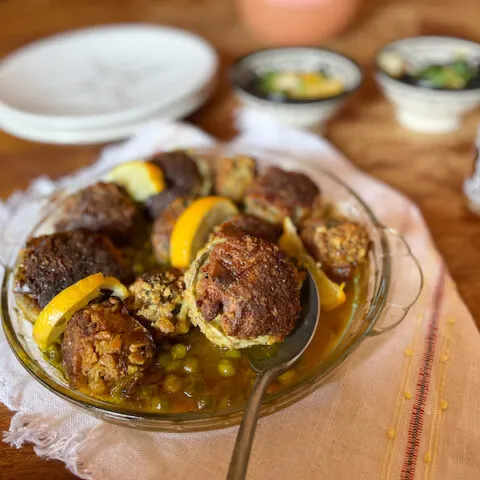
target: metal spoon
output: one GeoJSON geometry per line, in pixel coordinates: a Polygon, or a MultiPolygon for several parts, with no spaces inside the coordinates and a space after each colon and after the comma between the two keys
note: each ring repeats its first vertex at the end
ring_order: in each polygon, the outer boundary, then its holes
{"type": "Polygon", "coordinates": [[[238,432],[227,475],[227,480],[245,480],[260,407],[265,391],[273,379],[293,366],[304,352],[310,343],[315,333],[320,316],[320,303],[319,292],[309,271],[302,290],[302,296],[305,295],[300,319],[295,329],[280,346],[278,352],[270,358],[258,357],[254,354],[255,350],[249,351],[249,359],[252,369],[257,372],[258,376],[244,410],[243,418],[238,432]]]}

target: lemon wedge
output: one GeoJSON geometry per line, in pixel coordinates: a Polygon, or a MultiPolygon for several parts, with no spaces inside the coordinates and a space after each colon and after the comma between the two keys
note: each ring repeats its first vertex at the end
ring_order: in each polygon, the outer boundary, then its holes
{"type": "Polygon", "coordinates": [[[181,215],[175,225],[170,240],[170,259],[173,266],[179,268],[187,268],[195,257],[197,252],[204,246],[215,226],[225,221],[238,213],[237,208],[233,202],[226,198],[215,196],[207,196],[199,199],[190,204],[187,208],[181,215]]]}
{"type": "Polygon", "coordinates": [[[314,259],[306,251],[294,225],[290,218],[287,217],[283,223],[283,233],[279,241],[279,248],[289,256],[296,259],[303,268],[307,268],[313,276],[319,291],[321,308],[326,311],[334,309],[345,302],[346,298],[345,294],[343,290],[343,286],[336,283],[329,279],[327,275],[318,267],[314,259]]]}
{"type": "Polygon", "coordinates": [[[101,294],[101,290],[111,290],[113,295],[121,299],[126,298],[129,294],[128,290],[119,280],[114,277],[106,277],[101,273],[97,273],[89,276],[68,287],[55,296],[44,308],[40,313],[35,322],[33,330],[33,338],[41,351],[45,351],[49,345],[59,340],[66,327],[66,323],[75,312],[88,305],[89,302],[101,294]]]}
{"type": "Polygon", "coordinates": [[[137,161],[131,161],[119,165],[111,170],[106,176],[106,180],[110,182],[116,183],[124,187],[132,198],[139,202],[143,202],[149,197],[160,193],[166,188],[166,184],[162,170],[159,166],[151,162],[137,161]]]}

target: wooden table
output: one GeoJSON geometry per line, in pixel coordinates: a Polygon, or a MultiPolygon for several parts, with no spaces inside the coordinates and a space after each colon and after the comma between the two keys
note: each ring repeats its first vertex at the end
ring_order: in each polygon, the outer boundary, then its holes
{"type": "MultiPolygon", "coordinates": [[[[341,115],[330,123],[326,136],[361,168],[403,192],[419,205],[463,298],[480,325],[480,220],[465,208],[462,193],[462,181],[472,168],[474,135],[480,120],[480,111],[471,115],[459,133],[434,137],[408,132],[395,123],[391,106],[381,96],[372,79],[370,68],[373,55],[383,44],[400,37],[424,34],[441,34],[463,36],[479,41],[478,16],[480,9],[477,0],[398,1],[366,0],[356,21],[348,33],[327,45],[356,58],[366,70],[365,84],[341,115]]],[[[235,57],[262,46],[237,23],[232,3],[226,0],[105,0],[98,2],[47,0],[0,0],[0,56],[35,39],[68,29],[104,23],[145,21],[180,26],[198,33],[216,45],[221,58],[221,74],[219,86],[209,103],[188,119],[219,139],[230,139],[235,133],[232,120],[234,101],[224,74],[225,70],[235,57]]],[[[56,178],[94,161],[101,147],[63,147],[29,143],[0,133],[0,197],[5,198],[15,190],[25,188],[33,178],[45,173],[56,178]]],[[[17,451],[0,442],[0,479],[64,479],[73,477],[59,461],[46,462],[38,458],[28,446],[17,451]]],[[[8,430],[11,413],[0,405],[0,431],[8,430]]]]}

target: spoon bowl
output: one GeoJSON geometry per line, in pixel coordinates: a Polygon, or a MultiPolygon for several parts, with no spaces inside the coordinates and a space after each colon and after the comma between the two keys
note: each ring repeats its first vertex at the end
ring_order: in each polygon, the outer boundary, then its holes
{"type": "Polygon", "coordinates": [[[252,348],[247,351],[252,369],[257,372],[258,376],[246,405],[234,448],[227,476],[227,480],[241,480],[245,478],[259,412],[263,397],[266,390],[273,379],[290,368],[298,361],[313,339],[320,317],[320,299],[318,289],[311,274],[307,269],[307,276],[301,291],[303,307],[296,328],[279,346],[278,351],[272,356],[267,357],[261,349],[252,348]]]}

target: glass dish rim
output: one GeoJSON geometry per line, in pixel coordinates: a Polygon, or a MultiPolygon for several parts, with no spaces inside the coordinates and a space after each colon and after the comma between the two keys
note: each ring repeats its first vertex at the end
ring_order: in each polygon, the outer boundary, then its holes
{"type": "MultiPolygon", "coordinates": [[[[25,370],[37,381],[53,393],[76,406],[87,410],[94,415],[108,421],[123,425],[129,420],[129,426],[159,431],[204,431],[225,428],[236,425],[240,422],[244,408],[225,410],[219,413],[203,412],[169,413],[146,412],[120,407],[112,403],[96,399],[64,386],[54,380],[32,359],[19,340],[9,314],[9,283],[15,267],[6,267],[3,274],[0,299],[3,330],[10,348],[25,370]]],[[[364,330],[343,353],[332,360],[327,358],[322,369],[295,385],[265,399],[262,405],[260,416],[266,416],[283,409],[305,397],[322,384],[322,380],[340,366],[372,332],[382,315],[388,296],[391,279],[391,271],[390,248],[384,226],[376,217],[371,209],[356,192],[331,171],[316,165],[315,170],[328,177],[343,187],[359,204],[380,236],[382,274],[375,285],[371,300],[367,303],[363,317],[368,320],[368,324],[364,330]]],[[[54,205],[66,195],[70,193],[67,187],[55,191],[47,199],[47,205],[54,205]]],[[[49,211],[29,231],[34,232],[48,217],[53,212],[49,211]]],[[[206,151],[211,156],[213,149],[198,148],[194,151],[200,154],[206,151]]],[[[304,171],[312,170],[312,165],[305,162],[300,165],[304,171]]],[[[293,161],[294,156],[286,151],[284,157],[293,161]]],[[[96,173],[94,179],[102,174],[96,173]]]]}

